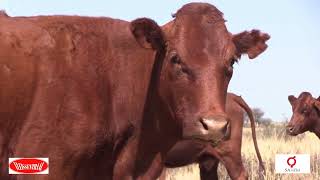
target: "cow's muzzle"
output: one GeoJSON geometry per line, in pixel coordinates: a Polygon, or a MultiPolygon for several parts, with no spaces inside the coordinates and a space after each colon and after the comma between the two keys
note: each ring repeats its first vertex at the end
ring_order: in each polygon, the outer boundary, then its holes
{"type": "Polygon", "coordinates": [[[287,125],[289,126],[286,126],[286,133],[291,136],[295,136],[299,134],[297,131],[297,128],[291,125],[287,125]]]}
{"type": "Polygon", "coordinates": [[[193,134],[189,134],[193,139],[197,139],[209,142],[214,146],[216,146],[230,135],[230,127],[229,120],[224,116],[212,116],[214,117],[202,118],[198,121],[200,125],[198,126],[199,130],[198,133],[193,134]]]}

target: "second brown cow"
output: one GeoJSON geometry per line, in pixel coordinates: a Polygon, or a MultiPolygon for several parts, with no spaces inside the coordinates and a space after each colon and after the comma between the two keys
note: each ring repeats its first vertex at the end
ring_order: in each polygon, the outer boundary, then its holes
{"type": "Polygon", "coordinates": [[[312,97],[311,93],[307,92],[302,92],[297,99],[294,95],[292,95],[288,96],[288,99],[292,107],[293,114],[290,121],[287,126],[287,133],[292,136],[296,136],[297,135],[305,132],[308,131],[312,132],[316,134],[319,139],[320,137],[320,95],[317,99],[313,97],[312,97]]]}

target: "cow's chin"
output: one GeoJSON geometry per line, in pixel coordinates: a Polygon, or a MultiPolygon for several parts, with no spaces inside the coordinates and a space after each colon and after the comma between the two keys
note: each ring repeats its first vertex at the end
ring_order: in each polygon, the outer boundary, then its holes
{"type": "Polygon", "coordinates": [[[229,136],[230,132],[230,125],[228,124],[226,125],[222,123],[221,124],[217,123],[216,125],[211,125],[210,128],[205,128],[201,122],[197,123],[192,125],[194,126],[188,126],[183,128],[183,139],[196,139],[202,141],[208,142],[212,144],[213,146],[217,146],[220,142],[224,140],[229,136]]]}
{"type": "Polygon", "coordinates": [[[299,133],[287,131],[287,134],[291,136],[297,136],[299,133]]]}

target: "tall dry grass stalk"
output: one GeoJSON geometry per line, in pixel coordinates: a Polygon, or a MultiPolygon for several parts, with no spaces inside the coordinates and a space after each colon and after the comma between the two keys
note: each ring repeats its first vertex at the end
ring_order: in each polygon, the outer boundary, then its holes
{"type": "MultiPolygon", "coordinates": [[[[284,131],[284,124],[274,124],[267,127],[257,128],[257,135],[259,148],[266,168],[266,173],[265,180],[320,180],[320,140],[313,134],[308,132],[304,134],[295,137],[287,136],[284,131]],[[311,174],[275,174],[274,166],[275,156],[277,154],[310,154],[311,162],[311,174]]],[[[249,175],[249,180],[258,180],[258,163],[255,152],[251,136],[251,128],[244,128],[243,133],[242,158],[247,171],[249,175]]],[[[168,170],[166,174],[166,180],[196,180],[200,179],[198,166],[195,164],[182,168],[176,168],[168,170]]],[[[220,179],[224,180],[230,179],[224,167],[220,163],[218,170],[220,179]]]]}

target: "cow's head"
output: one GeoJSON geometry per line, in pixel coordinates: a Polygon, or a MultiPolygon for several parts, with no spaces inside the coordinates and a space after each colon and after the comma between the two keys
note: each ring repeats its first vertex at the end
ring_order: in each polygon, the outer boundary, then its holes
{"type": "Polygon", "coordinates": [[[135,20],[131,24],[131,30],[140,45],[146,48],[151,48],[162,51],[164,56],[162,65],[160,69],[158,87],[158,94],[161,100],[168,110],[173,120],[181,125],[184,138],[198,138],[204,140],[211,140],[215,141],[224,137],[227,129],[228,121],[225,111],[225,105],[227,89],[228,85],[233,73],[233,64],[239,59],[242,54],[248,54],[249,58],[254,58],[264,51],[268,46],[264,43],[271,37],[257,30],[233,35],[227,31],[222,13],[212,5],[204,3],[192,3],[184,6],[175,14],[175,19],[161,28],[152,20],[144,18],[135,20]]]}
{"type": "Polygon", "coordinates": [[[298,99],[292,95],[288,96],[288,99],[292,107],[293,114],[290,121],[287,126],[287,133],[290,135],[295,136],[299,134],[303,133],[307,131],[313,131],[316,126],[318,119],[320,119],[320,96],[316,99],[312,97],[312,95],[308,92],[303,92],[299,95],[298,99]]]}

